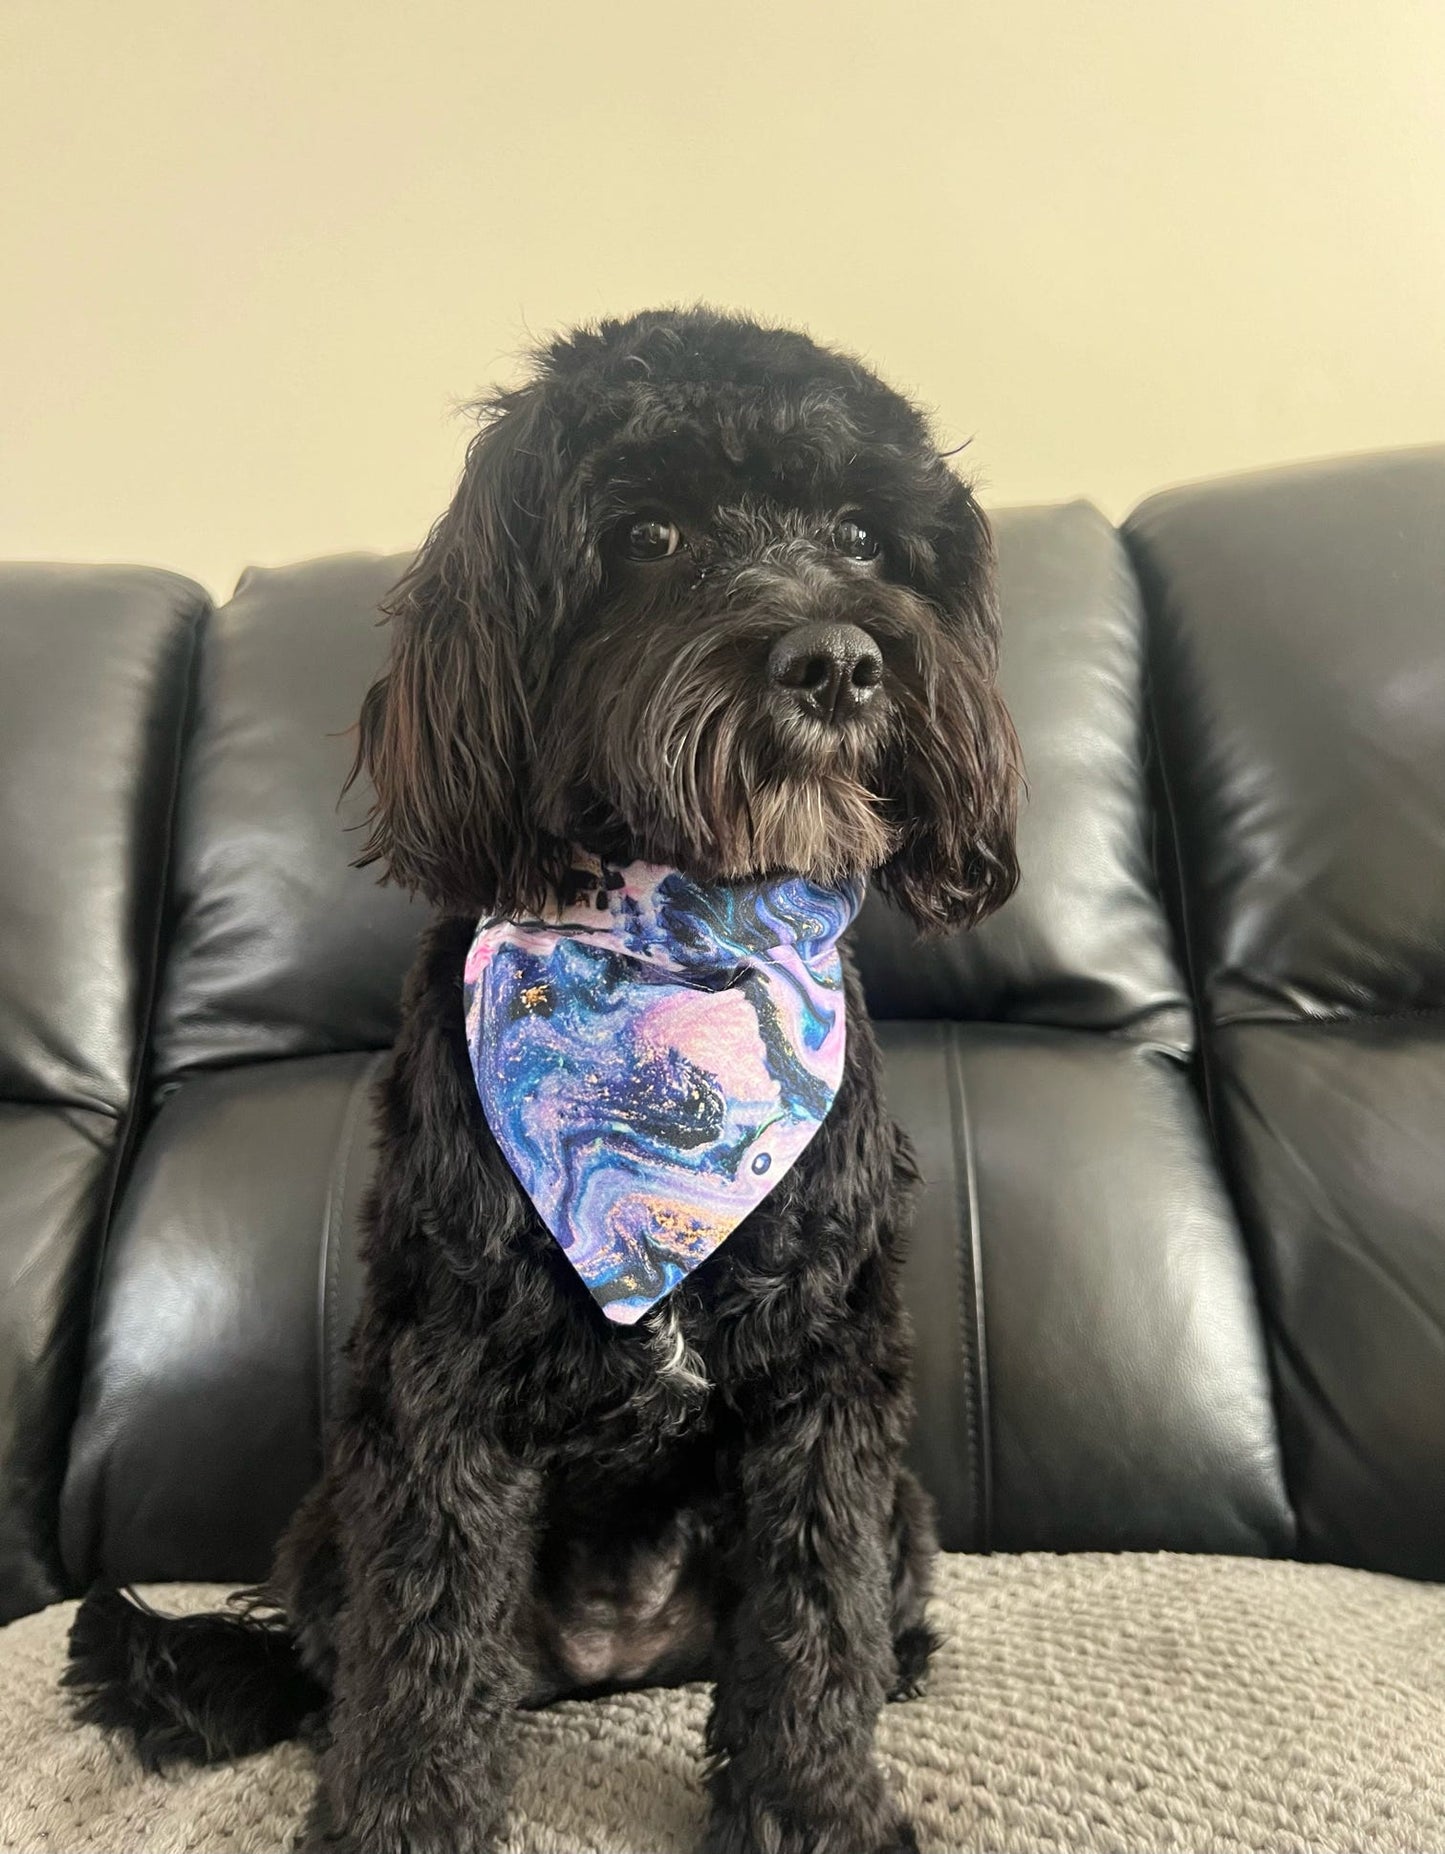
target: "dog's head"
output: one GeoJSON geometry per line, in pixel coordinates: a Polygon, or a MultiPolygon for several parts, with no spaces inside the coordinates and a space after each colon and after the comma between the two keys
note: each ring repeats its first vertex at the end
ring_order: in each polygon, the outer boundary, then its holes
{"type": "Polygon", "coordinates": [[[1016,882],[1017,740],[995,685],[998,633],[991,534],[975,499],[939,456],[920,413],[862,366],[799,335],[700,309],[649,313],[575,332],[543,348],[529,383],[491,399],[454,499],[385,605],[395,627],[390,665],[364,701],[357,761],[376,789],[365,860],[445,909],[477,915],[531,911],[562,878],[574,842],[617,859],[671,864],[702,881],[791,873],[822,880],[868,873],[927,930],[973,924],[1005,900],[1016,882]]]}

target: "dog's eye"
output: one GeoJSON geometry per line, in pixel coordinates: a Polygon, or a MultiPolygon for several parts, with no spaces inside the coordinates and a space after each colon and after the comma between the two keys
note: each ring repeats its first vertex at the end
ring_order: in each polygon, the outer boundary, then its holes
{"type": "Polygon", "coordinates": [[[624,550],[628,558],[642,563],[664,559],[675,553],[681,544],[682,537],[676,525],[661,518],[645,517],[634,520],[625,532],[624,550]]]}
{"type": "Polygon", "coordinates": [[[833,530],[833,541],[836,548],[848,557],[860,560],[876,559],[881,551],[881,543],[871,531],[855,518],[846,518],[838,523],[833,530]]]}

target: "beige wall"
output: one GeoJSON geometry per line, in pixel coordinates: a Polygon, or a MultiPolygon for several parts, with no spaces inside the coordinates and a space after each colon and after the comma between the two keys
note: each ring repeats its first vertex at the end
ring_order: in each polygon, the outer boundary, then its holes
{"type": "Polygon", "coordinates": [[[345,548],[411,546],[449,494],[465,433],[454,406],[514,366],[529,332],[664,301],[704,299],[798,323],[860,352],[929,405],[994,504],[1086,494],[1117,516],[1150,487],[1266,462],[1445,437],[1445,0],[1167,0],[1111,5],[1084,0],[831,0],[462,4],[447,0],[3,0],[0,42],[0,556],[143,559],[187,570],[224,594],[241,566],[345,548]]]}

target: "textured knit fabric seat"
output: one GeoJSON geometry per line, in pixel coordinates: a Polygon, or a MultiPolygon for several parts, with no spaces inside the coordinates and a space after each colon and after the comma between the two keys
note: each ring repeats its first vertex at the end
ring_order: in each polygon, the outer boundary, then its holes
{"type": "MultiPolygon", "coordinates": [[[[879,1746],[914,1815],[924,1852],[950,1850],[1412,1850],[1445,1847],[1445,1589],[1334,1567],[1162,1553],[947,1557],[933,1618],[946,1636],[924,1698],[886,1708],[879,1746]]],[[[309,1753],[293,1744],[234,1765],[151,1778],[97,1731],[68,1726],[56,1682],[72,1605],[63,1603],[0,1632],[0,1849],[179,1854],[285,1849],[301,1823],[311,1779],[309,1753]]],[[[702,1736],[709,1691],[699,1686],[564,1704],[521,1719],[521,1760],[506,1854],[693,1854],[703,1833],[702,1736]]],[[[196,1585],[154,1589],[157,1604],[198,1608],[218,1590],[196,1585]]]]}

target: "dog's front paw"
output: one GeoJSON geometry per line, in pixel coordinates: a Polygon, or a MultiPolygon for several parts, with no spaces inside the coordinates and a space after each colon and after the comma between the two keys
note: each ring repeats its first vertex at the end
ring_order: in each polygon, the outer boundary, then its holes
{"type": "Polygon", "coordinates": [[[937,1632],[925,1625],[919,1624],[902,1631],[894,1640],[895,1676],[887,1696],[890,1702],[912,1700],[922,1695],[931,1658],[943,1639],[937,1632]]]}
{"type": "Polygon", "coordinates": [[[293,1845],[296,1854],[493,1854],[494,1838],[469,1824],[464,1832],[438,1822],[418,1819],[413,1811],[392,1810],[363,1831],[338,1825],[323,1786],[314,1791],[310,1811],[293,1845]]]}
{"type": "Polygon", "coordinates": [[[741,1816],[713,1815],[701,1854],[920,1854],[915,1828],[909,1819],[899,1814],[882,1832],[882,1839],[863,1838],[878,1831],[875,1824],[865,1827],[834,1819],[820,1826],[783,1823],[770,1812],[762,1811],[741,1816]]]}
{"type": "Polygon", "coordinates": [[[876,1783],[866,1785],[847,1810],[840,1810],[829,1798],[810,1806],[801,1799],[787,1809],[769,1807],[725,1783],[715,1786],[715,1799],[702,1854],[919,1854],[915,1828],[878,1772],[876,1783]]]}

